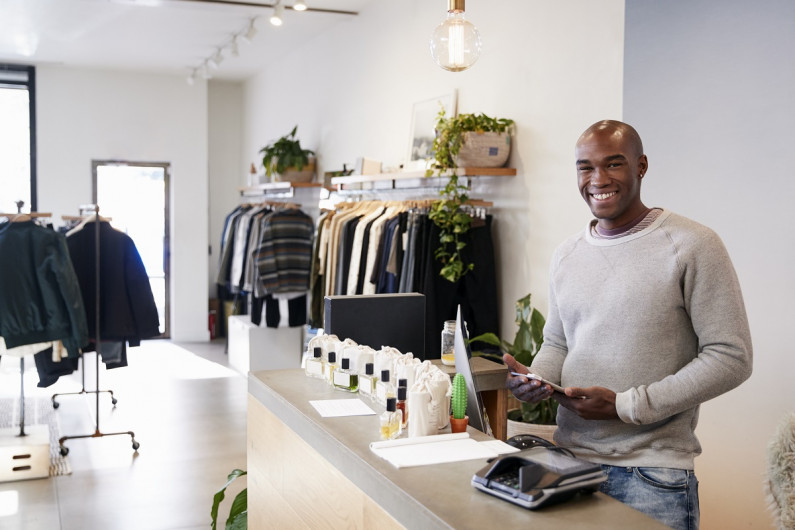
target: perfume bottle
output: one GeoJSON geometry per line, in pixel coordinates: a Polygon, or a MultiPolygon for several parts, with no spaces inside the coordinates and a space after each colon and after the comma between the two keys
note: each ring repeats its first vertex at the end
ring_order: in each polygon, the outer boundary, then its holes
{"type": "Polygon", "coordinates": [[[324,374],[324,366],[325,364],[322,358],[322,351],[320,347],[314,347],[313,353],[313,357],[307,359],[305,365],[305,371],[307,376],[318,378],[323,378],[324,374]]]}
{"type": "Polygon", "coordinates": [[[400,424],[401,428],[401,431],[406,428],[408,419],[407,396],[407,392],[408,390],[406,386],[399,386],[397,390],[396,410],[401,413],[401,420],[400,424]]]}
{"type": "Polygon", "coordinates": [[[390,371],[387,369],[381,371],[381,380],[376,383],[376,398],[379,403],[385,405],[388,397],[396,397],[396,391],[394,386],[390,381],[390,371]]]}
{"type": "Polygon", "coordinates": [[[336,352],[330,351],[328,354],[328,359],[325,364],[324,377],[327,382],[331,385],[333,385],[333,375],[338,366],[336,359],[336,352]]]}
{"type": "Polygon", "coordinates": [[[441,336],[441,360],[443,364],[453,366],[455,365],[454,346],[454,339],[456,327],[456,320],[445,321],[441,336]]]}
{"type": "Polygon", "coordinates": [[[345,357],[341,359],[341,367],[334,371],[333,376],[333,385],[335,388],[349,392],[357,392],[358,388],[358,381],[359,377],[357,373],[350,369],[350,359],[345,357]]]}
{"type": "Polygon", "coordinates": [[[386,399],[386,411],[380,415],[380,436],[382,440],[387,440],[396,438],[400,433],[400,412],[396,412],[396,397],[393,396],[386,399]]]}
{"type": "Polygon", "coordinates": [[[366,397],[371,400],[375,398],[375,388],[377,381],[377,379],[374,374],[374,363],[365,363],[365,373],[359,375],[359,386],[358,390],[359,394],[366,397]]]}

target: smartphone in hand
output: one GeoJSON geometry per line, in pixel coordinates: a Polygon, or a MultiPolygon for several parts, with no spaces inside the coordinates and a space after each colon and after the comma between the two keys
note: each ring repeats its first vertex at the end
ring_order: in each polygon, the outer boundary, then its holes
{"type": "Polygon", "coordinates": [[[525,373],[527,374],[512,371],[511,373],[512,375],[521,376],[528,378],[537,380],[544,384],[550,385],[554,391],[566,394],[561,386],[546,380],[540,376],[532,373],[525,373]]]}

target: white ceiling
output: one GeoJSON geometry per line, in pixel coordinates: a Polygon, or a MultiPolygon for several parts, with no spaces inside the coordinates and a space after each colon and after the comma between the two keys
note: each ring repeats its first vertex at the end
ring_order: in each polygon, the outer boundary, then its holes
{"type": "Polygon", "coordinates": [[[278,28],[268,22],[274,0],[0,0],[0,63],[31,64],[57,64],[74,67],[115,69],[190,75],[193,70],[223,47],[223,59],[218,69],[209,69],[213,79],[242,80],[258,72],[273,58],[337,24],[350,21],[353,15],[316,11],[312,9],[359,12],[373,0],[305,0],[311,11],[299,12],[290,10],[294,0],[285,0],[284,24],[278,28]],[[239,56],[232,57],[230,43],[234,35],[244,32],[253,16],[258,31],[250,44],[239,44],[239,56]]]}

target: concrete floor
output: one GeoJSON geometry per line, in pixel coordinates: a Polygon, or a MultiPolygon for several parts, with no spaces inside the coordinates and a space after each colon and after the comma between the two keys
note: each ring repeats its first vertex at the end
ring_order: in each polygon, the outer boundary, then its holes
{"type": "MultiPolygon", "coordinates": [[[[210,510],[214,493],[223,486],[230,470],[246,467],[246,378],[228,367],[223,342],[180,344],[160,340],[143,342],[142,347],[128,349],[129,367],[106,371],[100,363],[100,389],[113,389],[118,402],[114,409],[107,393],[100,393],[100,433],[133,431],[140,446],[137,453],[132,449],[130,435],[109,436],[66,440],[71,475],[23,481],[0,483],[0,530],[116,530],[137,529],[158,530],[207,529],[210,524],[210,510]]],[[[58,397],[61,436],[95,433],[95,394],[58,397]]],[[[82,387],[80,371],[63,378],[47,389],[36,388],[38,377],[32,358],[25,365],[25,396],[49,398],[55,393],[79,391],[82,387]]],[[[0,363],[0,396],[19,396],[19,361],[5,356],[0,363]]],[[[241,478],[228,492],[220,511],[219,527],[223,528],[232,498],[246,483],[241,478]]],[[[87,354],[86,387],[93,390],[95,383],[95,355],[87,354]]]]}

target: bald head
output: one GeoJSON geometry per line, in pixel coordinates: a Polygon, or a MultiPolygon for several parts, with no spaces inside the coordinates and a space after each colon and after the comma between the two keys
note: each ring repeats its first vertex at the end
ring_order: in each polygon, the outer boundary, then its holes
{"type": "Polygon", "coordinates": [[[622,140],[625,146],[632,150],[634,155],[639,157],[644,154],[642,142],[640,137],[636,130],[630,125],[616,120],[603,120],[593,124],[584,131],[577,141],[578,146],[585,142],[590,141],[598,137],[612,137],[618,140],[622,140]]]}

